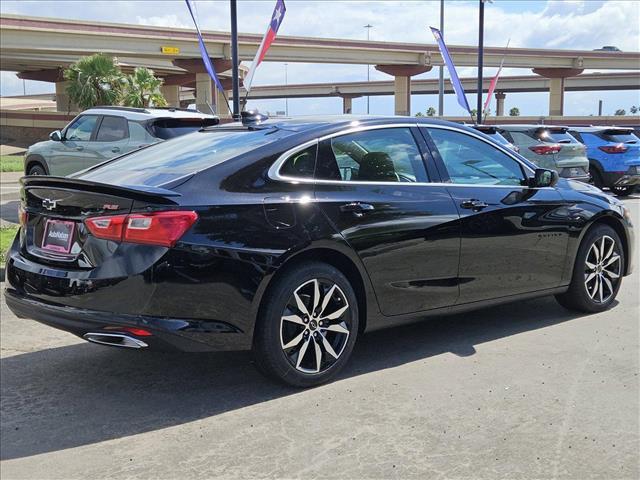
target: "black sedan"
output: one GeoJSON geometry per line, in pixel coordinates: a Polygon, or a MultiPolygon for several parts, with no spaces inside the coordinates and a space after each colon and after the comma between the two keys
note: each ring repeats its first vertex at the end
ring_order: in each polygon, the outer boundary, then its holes
{"type": "Polygon", "coordinates": [[[253,349],[260,370],[291,385],[312,386],[329,380],[345,365],[361,333],[418,319],[545,295],[554,295],[562,306],[583,312],[603,311],[612,305],[624,276],[630,274],[633,239],[629,213],[621,202],[586,184],[559,178],[554,171],[539,169],[521,156],[472,128],[441,121],[400,117],[380,118],[336,117],[273,121],[247,115],[245,123],[210,128],[117,158],[72,178],[26,177],[22,180],[21,232],[8,253],[6,303],[15,314],[66,330],[95,343],[129,348],[175,348],[186,351],[253,349]]]}

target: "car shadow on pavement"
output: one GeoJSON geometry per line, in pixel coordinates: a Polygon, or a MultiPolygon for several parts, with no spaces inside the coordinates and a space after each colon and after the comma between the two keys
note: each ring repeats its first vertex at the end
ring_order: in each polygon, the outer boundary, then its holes
{"type": "MultiPolygon", "coordinates": [[[[207,354],[192,354],[121,350],[85,343],[10,356],[0,360],[1,419],[0,426],[0,459],[7,460],[87,445],[187,423],[296,393],[300,390],[275,384],[262,376],[254,369],[250,352],[234,352],[207,354]]],[[[367,334],[360,338],[350,363],[335,381],[393,367],[448,352],[464,357],[474,354],[476,345],[572,320],[579,321],[579,316],[561,308],[551,297],[519,303],[517,310],[508,305],[468,313],[429,319],[420,323],[367,334]]]]}
{"type": "Polygon", "coordinates": [[[11,201],[0,205],[0,217],[4,222],[16,224],[18,223],[18,209],[21,201],[11,201]]]}

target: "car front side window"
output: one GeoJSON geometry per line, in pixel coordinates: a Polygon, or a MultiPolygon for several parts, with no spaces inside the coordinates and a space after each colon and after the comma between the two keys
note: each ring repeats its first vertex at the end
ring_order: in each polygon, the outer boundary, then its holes
{"type": "Polygon", "coordinates": [[[116,116],[104,116],[96,136],[96,141],[101,142],[113,142],[122,140],[128,137],[128,133],[127,122],[125,118],[116,116]]]}
{"type": "Polygon", "coordinates": [[[402,127],[366,130],[338,136],[321,142],[318,153],[318,165],[316,171],[316,179],[361,182],[427,182],[427,176],[422,157],[410,129],[402,127]]]}
{"type": "Polygon", "coordinates": [[[66,129],[64,137],[65,140],[74,141],[90,141],[97,122],[98,117],[94,115],[83,115],[77,119],[66,129]]]}
{"type": "Polygon", "coordinates": [[[525,177],[521,166],[517,161],[493,146],[479,139],[463,133],[444,129],[428,128],[428,132],[436,147],[452,183],[459,184],[488,185],[523,185],[525,177]]]}

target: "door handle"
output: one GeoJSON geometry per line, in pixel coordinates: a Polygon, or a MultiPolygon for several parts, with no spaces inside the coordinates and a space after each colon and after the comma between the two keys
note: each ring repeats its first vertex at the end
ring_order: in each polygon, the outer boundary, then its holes
{"type": "Polygon", "coordinates": [[[76,150],[79,151],[85,150],[84,149],[84,147],[82,146],[76,146],[76,150]]]}
{"type": "Polygon", "coordinates": [[[120,148],[118,147],[114,147],[110,150],[114,153],[116,153],[120,152],[120,148]]]}
{"type": "Polygon", "coordinates": [[[467,199],[469,200],[464,200],[460,205],[461,208],[474,210],[475,211],[479,211],[489,206],[488,204],[480,200],[476,199],[467,199]]]}
{"type": "Polygon", "coordinates": [[[372,205],[367,203],[356,202],[352,202],[340,206],[340,211],[346,213],[353,213],[357,217],[361,217],[367,212],[373,211],[376,208],[372,205]]]}

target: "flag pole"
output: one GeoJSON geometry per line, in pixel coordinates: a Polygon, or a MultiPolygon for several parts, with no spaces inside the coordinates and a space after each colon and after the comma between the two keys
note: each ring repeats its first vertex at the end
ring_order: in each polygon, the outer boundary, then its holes
{"type": "MultiPolygon", "coordinates": [[[[439,89],[438,98],[438,114],[441,118],[444,114],[444,65],[439,67],[439,74],[438,91],[439,89]]],[[[443,36],[444,34],[444,0],[441,0],[440,7],[440,31],[443,36]]]]}
{"type": "Polygon", "coordinates": [[[238,43],[237,20],[237,0],[230,0],[231,22],[231,45],[232,67],[232,84],[233,106],[233,116],[234,120],[240,120],[239,78],[238,43]]]}
{"type": "Polygon", "coordinates": [[[477,124],[482,124],[482,111],[483,77],[483,58],[484,24],[484,0],[479,0],[479,30],[478,53],[478,68],[477,91],[477,111],[476,118],[477,124]]]}

